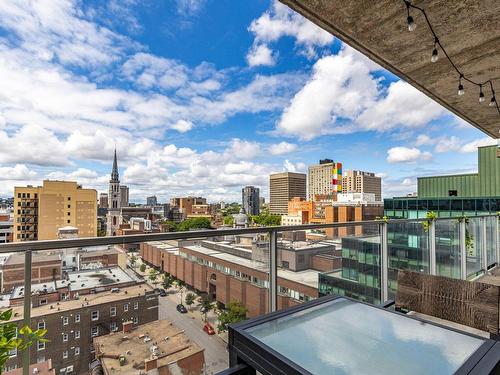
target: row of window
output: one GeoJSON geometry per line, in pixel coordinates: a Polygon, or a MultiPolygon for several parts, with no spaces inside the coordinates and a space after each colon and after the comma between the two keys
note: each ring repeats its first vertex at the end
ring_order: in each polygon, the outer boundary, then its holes
{"type": "MultiPolygon", "coordinates": [[[[29,193],[18,193],[17,196],[19,198],[29,198],[27,199],[31,198],[31,194],[29,193]]],[[[38,197],[37,193],[34,193],[34,198],[37,199],[38,197]]]]}

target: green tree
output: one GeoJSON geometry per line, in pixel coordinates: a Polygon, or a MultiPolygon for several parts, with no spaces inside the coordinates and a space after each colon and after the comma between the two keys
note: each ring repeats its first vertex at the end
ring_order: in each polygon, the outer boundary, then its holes
{"type": "Polygon", "coordinates": [[[184,303],[183,302],[183,293],[185,284],[182,280],[177,279],[174,283],[180,293],[180,304],[184,303]]]}
{"type": "Polygon", "coordinates": [[[219,323],[217,329],[218,327],[219,332],[223,332],[227,330],[228,325],[236,323],[245,320],[246,318],[247,309],[243,306],[241,302],[237,301],[231,301],[224,310],[220,311],[218,315],[218,319],[219,323]]]}
{"type": "Polygon", "coordinates": [[[0,313],[0,322],[7,322],[0,324],[0,373],[1,373],[9,356],[9,352],[15,349],[22,351],[28,349],[34,342],[48,342],[48,340],[42,337],[48,332],[44,329],[40,329],[33,331],[27,326],[22,327],[18,333],[17,326],[13,323],[8,323],[12,316],[12,309],[8,309],[0,313]],[[22,334],[22,337],[17,337],[22,334]]]}
{"type": "Polygon", "coordinates": [[[140,266],[140,270],[141,272],[145,272],[146,270],[146,266],[143,262],[140,266]]]}
{"type": "Polygon", "coordinates": [[[134,255],[133,254],[130,258],[130,263],[133,269],[134,267],[135,269],[136,262],[137,264],[138,257],[134,255]]]}
{"type": "Polygon", "coordinates": [[[229,215],[227,216],[225,216],[223,220],[224,225],[231,226],[233,226],[234,222],[234,220],[233,216],[229,215]]]}
{"type": "Polygon", "coordinates": [[[173,221],[169,220],[166,220],[161,223],[165,231],[170,232],[174,232],[178,231],[178,224],[173,221]]]}
{"type": "Polygon", "coordinates": [[[150,269],[149,271],[149,275],[148,277],[151,282],[156,286],[158,283],[158,278],[159,272],[154,269],[150,269]]]}
{"type": "Polygon", "coordinates": [[[204,317],[204,320],[206,323],[207,319],[207,313],[214,309],[214,305],[212,301],[206,297],[200,297],[199,301],[200,305],[200,310],[202,313],[204,317]]]}
{"type": "Polygon", "coordinates": [[[173,283],[173,279],[169,276],[165,277],[165,274],[163,280],[162,285],[163,287],[167,292],[170,287],[171,287],[173,283]]]}
{"type": "Polygon", "coordinates": [[[269,213],[268,209],[264,210],[258,215],[251,216],[251,220],[254,224],[262,226],[273,226],[280,225],[281,223],[281,216],[279,215],[273,215],[269,213]]]}
{"type": "Polygon", "coordinates": [[[178,225],[178,231],[188,231],[194,229],[211,229],[211,223],[209,219],[204,217],[198,217],[196,218],[190,218],[183,221],[178,225]]]}
{"type": "Polygon", "coordinates": [[[195,303],[196,297],[196,295],[194,293],[190,292],[186,294],[185,301],[186,305],[190,308],[191,311],[191,306],[195,303]]]}

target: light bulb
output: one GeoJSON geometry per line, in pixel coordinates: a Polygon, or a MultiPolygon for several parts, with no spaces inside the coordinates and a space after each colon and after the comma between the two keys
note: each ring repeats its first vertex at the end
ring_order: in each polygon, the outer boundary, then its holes
{"type": "Polygon", "coordinates": [[[431,62],[433,63],[437,62],[439,57],[438,56],[438,52],[436,48],[434,48],[432,52],[431,58],[431,62]]]}
{"type": "Polygon", "coordinates": [[[490,107],[495,107],[496,105],[496,100],[494,95],[491,99],[490,103],[489,104],[490,107]]]}
{"type": "Polygon", "coordinates": [[[464,95],[465,91],[464,93],[464,88],[462,84],[460,83],[458,87],[458,95],[460,96],[464,95]]]}
{"type": "Polygon", "coordinates": [[[416,26],[415,22],[414,21],[412,16],[408,16],[407,19],[408,27],[408,31],[412,32],[413,31],[415,30],[416,26]]]}

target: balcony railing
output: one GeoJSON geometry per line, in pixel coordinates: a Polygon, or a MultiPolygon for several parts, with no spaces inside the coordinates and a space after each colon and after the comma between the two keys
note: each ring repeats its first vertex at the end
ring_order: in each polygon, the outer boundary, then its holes
{"type": "MultiPolygon", "coordinates": [[[[196,240],[206,238],[223,237],[253,234],[264,234],[269,244],[264,253],[267,259],[261,259],[257,263],[252,257],[253,264],[265,265],[264,269],[258,269],[268,275],[266,282],[250,277],[249,281],[255,286],[268,289],[266,312],[273,312],[279,309],[278,297],[285,294],[296,301],[304,300],[299,292],[278,283],[279,278],[285,278],[284,273],[291,273],[288,262],[278,255],[282,249],[293,249],[288,245],[283,245],[284,233],[309,230],[313,233],[326,233],[336,241],[336,248],[342,251],[342,269],[328,269],[336,272],[339,281],[355,281],[358,286],[363,279],[371,287],[377,301],[385,301],[393,297],[396,281],[394,275],[397,268],[408,268],[431,274],[463,279],[472,279],[486,273],[497,265],[500,259],[499,220],[498,215],[484,215],[466,219],[448,218],[438,218],[434,220],[416,219],[401,219],[287,226],[240,228],[144,234],[110,237],[82,238],[0,244],[0,254],[13,253],[24,253],[24,290],[31,291],[32,254],[37,251],[115,245],[123,245],[158,241],[181,240],[196,240]],[[365,274],[368,264],[371,268],[372,275],[365,274]]],[[[244,279],[238,270],[207,263],[207,267],[235,278],[244,279]]],[[[31,296],[27,291],[24,296],[24,324],[31,325],[31,296]]],[[[23,352],[23,370],[26,375],[30,362],[30,350],[23,352]]],[[[321,254],[313,262],[332,262],[339,257],[321,254]]],[[[315,241],[309,238],[308,243],[314,246],[315,241]]],[[[191,254],[189,259],[197,258],[191,254]]],[[[300,270],[297,275],[304,276],[300,270]]]]}

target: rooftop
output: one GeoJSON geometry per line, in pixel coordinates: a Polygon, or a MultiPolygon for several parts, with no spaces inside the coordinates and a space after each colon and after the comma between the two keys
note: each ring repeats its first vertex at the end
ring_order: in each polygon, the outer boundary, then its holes
{"type": "Polygon", "coordinates": [[[69,282],[70,286],[70,290],[75,291],[84,289],[104,287],[113,284],[115,284],[138,281],[117,265],[113,267],[96,269],[95,269],[69,273],[68,276],[69,281],[62,280],[57,282],[59,286],[63,286],[69,282]]]}
{"type": "Polygon", "coordinates": [[[141,325],[126,333],[118,332],[95,338],[94,344],[101,357],[101,362],[107,374],[134,374],[144,367],[145,360],[149,360],[152,356],[156,356],[158,361],[157,369],[204,351],[197,344],[189,340],[184,331],[179,329],[169,321],[165,320],[160,320],[153,322],[141,325]],[[119,356],[125,355],[125,365],[120,366],[119,356]]]}
{"type": "MultiPolygon", "coordinates": [[[[81,308],[84,306],[92,306],[122,300],[129,299],[135,296],[143,295],[147,292],[152,292],[153,288],[146,284],[141,284],[123,288],[114,293],[109,291],[81,296],[79,299],[75,299],[53,303],[37,307],[33,307],[31,313],[32,317],[38,317],[56,313],[59,314],[63,311],[68,311],[81,308]]],[[[17,306],[12,308],[13,312],[11,321],[18,321],[23,319],[23,306],[17,306]]]]}

